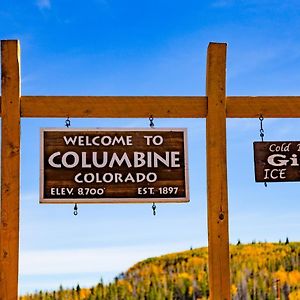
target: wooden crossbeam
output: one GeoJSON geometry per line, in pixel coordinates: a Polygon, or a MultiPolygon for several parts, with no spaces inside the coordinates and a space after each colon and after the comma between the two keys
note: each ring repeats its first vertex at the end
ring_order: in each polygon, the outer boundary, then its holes
{"type": "Polygon", "coordinates": [[[42,96],[23,96],[21,99],[21,117],[64,117],[68,116],[72,117],[89,118],[87,117],[104,118],[147,118],[151,115],[158,118],[191,118],[202,117],[206,110],[206,97],[188,97],[180,96],[166,97],[136,96],[66,96],[62,97],[42,96]]]}
{"type": "MultiPolygon", "coordinates": [[[[64,117],[69,116],[75,118],[88,118],[92,117],[99,118],[146,118],[152,115],[157,118],[205,118],[207,115],[207,96],[21,96],[21,116],[26,118],[35,117],[37,118],[42,117],[64,117]]],[[[300,118],[300,96],[226,96],[226,118],[256,118],[262,115],[266,118],[300,118]]]]}
{"type": "Polygon", "coordinates": [[[227,118],[257,118],[261,115],[266,118],[300,118],[300,97],[298,96],[244,96],[232,96],[227,98],[227,112],[226,114],[227,118]]]}

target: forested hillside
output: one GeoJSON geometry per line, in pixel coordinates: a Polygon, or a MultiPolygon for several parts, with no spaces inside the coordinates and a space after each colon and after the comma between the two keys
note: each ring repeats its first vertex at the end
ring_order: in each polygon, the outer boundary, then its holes
{"type": "MultiPolygon", "coordinates": [[[[20,297],[21,300],[35,299],[44,300],[80,299],[91,300],[123,300],[143,299],[148,300],[185,299],[189,300],[208,299],[209,295],[208,285],[207,262],[208,257],[207,248],[202,248],[166,255],[145,260],[136,264],[126,272],[116,277],[114,282],[106,285],[101,282],[89,289],[77,287],[67,291],[61,287],[57,292],[41,292],[31,295],[20,297]]],[[[290,243],[264,243],[240,244],[230,247],[231,263],[231,285],[232,299],[276,299],[280,294],[280,299],[300,300],[300,242],[290,243]]]]}

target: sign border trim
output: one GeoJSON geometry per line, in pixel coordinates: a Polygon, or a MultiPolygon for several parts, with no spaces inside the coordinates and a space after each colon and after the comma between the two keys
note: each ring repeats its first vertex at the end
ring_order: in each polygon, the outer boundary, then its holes
{"type": "Polygon", "coordinates": [[[188,153],[187,146],[187,128],[106,128],[102,127],[98,128],[97,127],[93,128],[60,128],[51,127],[49,128],[40,128],[40,186],[39,203],[42,204],[109,204],[136,204],[159,203],[185,203],[190,202],[189,183],[188,153]],[[44,175],[44,164],[43,166],[44,158],[44,132],[48,132],[51,131],[68,131],[72,132],[81,131],[91,131],[89,132],[98,131],[150,131],[183,132],[184,153],[185,159],[184,161],[185,185],[186,196],[178,198],[132,198],[134,197],[126,198],[101,198],[104,200],[102,202],[100,198],[90,199],[92,198],[77,198],[79,199],[71,198],[73,199],[65,198],[54,199],[48,198],[44,198],[44,175]]]}

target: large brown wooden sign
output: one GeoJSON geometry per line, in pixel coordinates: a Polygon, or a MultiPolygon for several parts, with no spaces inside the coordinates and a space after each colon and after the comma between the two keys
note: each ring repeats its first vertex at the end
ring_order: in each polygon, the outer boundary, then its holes
{"type": "Polygon", "coordinates": [[[89,129],[41,129],[41,188],[40,203],[113,203],[174,202],[189,202],[186,142],[186,129],[180,129],[89,129]]]}
{"type": "Polygon", "coordinates": [[[255,167],[255,180],[258,182],[275,182],[296,181],[300,181],[300,142],[280,142],[255,142],[254,145],[255,167]]]}

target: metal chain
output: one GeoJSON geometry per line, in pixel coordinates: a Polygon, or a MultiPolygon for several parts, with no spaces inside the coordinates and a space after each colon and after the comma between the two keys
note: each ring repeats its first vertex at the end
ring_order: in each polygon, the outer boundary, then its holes
{"type": "MultiPolygon", "coordinates": [[[[264,142],[264,137],[265,133],[264,135],[263,123],[264,119],[263,115],[260,115],[259,119],[260,123],[260,133],[261,141],[264,142]]],[[[264,186],[267,187],[267,183],[265,182],[264,181],[264,186]]]]}
{"type": "Polygon", "coordinates": [[[263,143],[264,139],[264,135],[263,122],[264,118],[261,114],[259,118],[260,124],[260,134],[261,140],[263,143]]]}
{"type": "Polygon", "coordinates": [[[151,126],[149,127],[154,128],[154,121],[153,123],[154,119],[152,115],[149,117],[150,125],[151,126]]]}
{"type": "MultiPolygon", "coordinates": [[[[65,121],[65,125],[68,129],[71,125],[71,122],[69,117],[69,115],[65,121]]],[[[74,210],[73,212],[74,216],[77,216],[78,214],[78,207],[76,202],[74,206],[74,210]]]]}
{"type": "Polygon", "coordinates": [[[153,213],[154,217],[156,214],[156,206],[154,202],[153,203],[152,207],[153,213]]]}
{"type": "Polygon", "coordinates": [[[74,213],[73,211],[74,216],[77,216],[78,214],[78,207],[76,203],[74,207],[74,213]]]}

